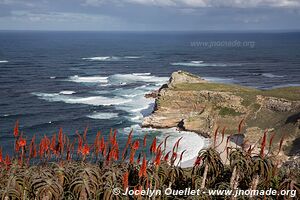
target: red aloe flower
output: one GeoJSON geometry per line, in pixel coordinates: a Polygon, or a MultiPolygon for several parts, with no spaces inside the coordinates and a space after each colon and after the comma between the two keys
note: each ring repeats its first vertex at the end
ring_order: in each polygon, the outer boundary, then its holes
{"type": "Polygon", "coordinates": [[[18,137],[19,131],[19,121],[17,120],[15,124],[14,131],[14,137],[18,137]]]}
{"type": "Polygon", "coordinates": [[[147,143],[146,145],[147,141],[146,143],[147,135],[146,133],[143,139],[143,147],[146,147],[147,143]]]}
{"type": "Polygon", "coordinates": [[[123,187],[125,191],[128,187],[128,184],[129,180],[128,182],[129,175],[128,171],[126,171],[123,176],[123,187]]]}
{"type": "Polygon", "coordinates": [[[269,152],[271,148],[271,146],[272,146],[275,135],[275,133],[274,131],[270,138],[269,145],[269,152]]]}
{"type": "Polygon", "coordinates": [[[167,141],[167,139],[171,136],[169,135],[165,138],[164,143],[164,151],[166,149],[167,141]]]}
{"type": "Polygon", "coordinates": [[[152,145],[151,143],[150,151],[151,153],[155,153],[156,151],[156,145],[157,141],[156,136],[153,140],[152,145]]]}
{"type": "Polygon", "coordinates": [[[3,162],[2,149],[1,147],[0,150],[0,163],[3,162]]]}
{"type": "Polygon", "coordinates": [[[161,157],[162,153],[160,148],[158,148],[154,162],[154,164],[157,168],[159,166],[161,161],[161,157]]]}
{"type": "Polygon", "coordinates": [[[164,161],[168,161],[170,153],[172,152],[170,150],[164,157],[164,161]]]}
{"type": "Polygon", "coordinates": [[[180,137],[176,142],[173,147],[173,152],[177,152],[178,151],[179,143],[182,139],[184,137],[180,137]]]}
{"type": "Polygon", "coordinates": [[[89,154],[90,152],[90,148],[86,143],[83,147],[81,152],[83,156],[85,156],[89,154]]]}
{"type": "Polygon", "coordinates": [[[202,158],[201,156],[198,156],[195,161],[194,166],[199,166],[201,164],[202,158]]]}
{"type": "Polygon", "coordinates": [[[10,155],[6,154],[5,161],[4,162],[6,166],[7,169],[11,164],[11,161],[9,156],[10,155]]]}
{"type": "Polygon", "coordinates": [[[100,146],[99,150],[102,152],[104,151],[105,145],[105,141],[103,135],[100,142],[100,146]]]}
{"type": "Polygon", "coordinates": [[[183,154],[187,151],[185,150],[181,153],[180,158],[178,163],[180,163],[182,161],[183,157],[183,154]]]}
{"type": "Polygon", "coordinates": [[[212,146],[216,147],[217,135],[218,135],[219,125],[216,130],[215,130],[213,143],[214,145],[212,146]]]}
{"type": "Polygon", "coordinates": [[[262,139],[261,146],[260,156],[263,157],[264,155],[264,151],[266,143],[266,135],[267,129],[264,133],[264,135],[262,139]]]}
{"type": "Polygon", "coordinates": [[[76,132],[76,133],[78,137],[78,142],[77,153],[79,154],[81,152],[82,148],[83,142],[82,138],[78,132],[76,132]]]}
{"type": "Polygon", "coordinates": [[[26,146],[26,141],[23,137],[22,139],[22,136],[21,136],[18,141],[18,146],[23,148],[24,147],[26,146]]]}
{"type": "Polygon", "coordinates": [[[130,152],[130,159],[129,157],[130,164],[133,164],[134,162],[134,158],[135,152],[136,151],[132,150],[130,152]]]}
{"type": "Polygon", "coordinates": [[[136,150],[139,148],[139,144],[140,144],[138,140],[135,140],[132,146],[133,149],[136,150]]]}
{"type": "Polygon", "coordinates": [[[56,155],[56,134],[53,134],[50,145],[50,150],[52,150],[56,155]]]}
{"type": "Polygon", "coordinates": [[[141,167],[140,168],[138,176],[139,174],[139,177],[147,177],[147,169],[146,156],[144,155],[141,167]]]}
{"type": "Polygon", "coordinates": [[[245,119],[242,119],[239,124],[238,129],[238,133],[241,133],[242,127],[245,119]]]}

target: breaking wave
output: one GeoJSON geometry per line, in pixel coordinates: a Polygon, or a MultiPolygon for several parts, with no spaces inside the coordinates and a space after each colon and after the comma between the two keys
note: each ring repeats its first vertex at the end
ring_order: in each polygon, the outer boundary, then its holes
{"type": "Polygon", "coordinates": [[[176,66],[182,66],[199,67],[218,67],[235,66],[241,66],[241,64],[227,63],[207,63],[203,61],[191,61],[187,62],[179,62],[171,63],[171,65],[176,66]]]}
{"type": "Polygon", "coordinates": [[[0,60],[0,63],[8,63],[8,61],[6,60],[0,60]]]}
{"type": "Polygon", "coordinates": [[[120,61],[129,60],[142,58],[139,56],[122,56],[124,57],[116,56],[99,56],[97,57],[90,57],[82,58],[83,60],[96,61],[120,61]]]}
{"type": "Polygon", "coordinates": [[[118,113],[113,113],[103,112],[99,113],[101,112],[97,113],[94,113],[90,115],[87,115],[88,118],[97,119],[110,119],[118,117],[118,113]]]}
{"type": "Polygon", "coordinates": [[[81,97],[77,97],[68,95],[64,95],[57,93],[31,93],[36,96],[37,96],[41,99],[52,102],[63,102],[71,104],[82,104],[98,106],[102,105],[103,106],[118,105],[127,103],[131,101],[130,99],[118,98],[111,98],[100,96],[81,97]]]}

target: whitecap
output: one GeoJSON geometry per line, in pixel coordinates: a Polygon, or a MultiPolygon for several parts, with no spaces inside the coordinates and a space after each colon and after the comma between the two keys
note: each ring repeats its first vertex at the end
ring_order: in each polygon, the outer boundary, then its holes
{"type": "Polygon", "coordinates": [[[275,75],[271,73],[265,73],[261,74],[261,75],[268,78],[281,78],[285,76],[281,75],[275,75]]]}
{"type": "Polygon", "coordinates": [[[8,61],[6,60],[0,60],[0,63],[8,63],[8,61]]]}
{"type": "Polygon", "coordinates": [[[81,77],[77,75],[74,76],[70,77],[69,76],[69,80],[74,82],[81,83],[108,83],[108,77],[98,76],[93,76],[81,77]]]}
{"type": "Polygon", "coordinates": [[[88,57],[82,58],[83,60],[98,61],[119,61],[129,59],[138,59],[141,57],[139,56],[122,56],[124,57],[120,56],[98,56],[96,57],[88,57]]]}
{"type": "Polygon", "coordinates": [[[234,79],[230,78],[226,78],[212,77],[204,77],[202,78],[210,82],[221,83],[233,83],[234,81],[234,79]]]}
{"type": "Polygon", "coordinates": [[[188,62],[179,62],[171,63],[171,65],[176,66],[182,66],[199,67],[218,67],[235,66],[241,66],[241,64],[227,63],[206,63],[203,61],[192,61],[188,62]]]}
{"type": "Polygon", "coordinates": [[[77,93],[74,91],[65,90],[67,91],[62,91],[58,93],[60,94],[67,95],[71,95],[77,93]]]}
{"type": "Polygon", "coordinates": [[[140,76],[148,76],[152,74],[150,73],[132,73],[133,75],[140,76]]]}
{"type": "Polygon", "coordinates": [[[116,74],[109,77],[108,80],[113,83],[124,83],[122,82],[129,83],[140,82],[159,83],[166,82],[170,79],[167,77],[161,77],[146,75],[134,73],[130,74],[116,74]]]}
{"type": "Polygon", "coordinates": [[[142,57],[138,56],[126,56],[123,58],[134,59],[138,59],[142,57]]]}
{"type": "Polygon", "coordinates": [[[99,113],[101,112],[97,113],[94,113],[90,115],[87,115],[88,118],[97,119],[110,119],[118,117],[118,113],[113,113],[103,112],[99,113]]]}
{"type": "Polygon", "coordinates": [[[56,79],[56,76],[51,76],[50,79],[56,79]]]}
{"type": "Polygon", "coordinates": [[[113,57],[107,56],[103,56],[101,57],[93,57],[81,58],[84,60],[99,61],[107,61],[111,59],[113,57]]]}
{"type": "Polygon", "coordinates": [[[118,98],[111,98],[100,96],[81,97],[77,97],[68,95],[62,95],[58,93],[31,93],[36,96],[37,96],[41,99],[46,100],[52,102],[63,102],[71,104],[82,104],[98,106],[102,105],[105,106],[114,105],[118,105],[127,103],[131,101],[130,99],[118,98]]]}

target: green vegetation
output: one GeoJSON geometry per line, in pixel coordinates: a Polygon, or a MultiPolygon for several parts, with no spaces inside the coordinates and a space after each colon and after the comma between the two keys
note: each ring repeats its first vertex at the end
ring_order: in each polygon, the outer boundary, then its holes
{"type": "Polygon", "coordinates": [[[237,112],[232,108],[224,107],[220,107],[222,108],[218,108],[220,109],[219,114],[222,116],[239,116],[243,114],[239,112],[237,112]]]}
{"type": "Polygon", "coordinates": [[[289,100],[299,100],[300,98],[300,87],[291,87],[279,88],[267,90],[260,90],[248,87],[231,84],[213,83],[208,82],[206,83],[189,83],[177,84],[175,88],[173,89],[175,90],[182,91],[180,90],[189,91],[198,91],[205,90],[209,91],[228,92],[232,92],[232,93],[242,97],[245,101],[244,105],[250,105],[249,101],[250,102],[254,102],[252,101],[255,100],[257,95],[267,96],[272,97],[283,98],[289,100]]]}
{"type": "MultiPolygon", "coordinates": [[[[289,165],[278,166],[276,158],[279,153],[274,151],[272,142],[274,135],[271,135],[269,142],[266,131],[261,139],[260,152],[255,154],[252,147],[245,151],[239,148],[228,147],[229,136],[224,148],[230,164],[223,163],[220,154],[216,149],[226,140],[225,129],[221,132],[215,131],[213,144],[210,148],[201,150],[192,168],[181,168],[179,163],[184,156],[185,151],[179,152],[180,138],[174,145],[171,151],[166,151],[167,138],[158,145],[155,137],[151,143],[151,147],[147,149],[147,134],[144,138],[132,141],[132,130],[129,134],[126,145],[123,151],[119,151],[116,131],[111,131],[107,140],[98,132],[92,145],[87,143],[87,130],[81,135],[77,133],[77,140],[71,142],[61,129],[57,138],[55,133],[50,139],[45,135],[37,146],[35,142],[35,137],[32,138],[29,145],[20,131],[17,123],[14,130],[15,144],[15,152],[13,158],[8,155],[3,159],[0,147],[0,193],[1,199],[49,199],[53,200],[62,199],[101,199],[105,200],[130,199],[147,199],[147,197],[139,195],[139,191],[134,195],[122,195],[127,188],[134,191],[149,190],[162,190],[168,188],[183,190],[187,188],[205,191],[209,189],[232,190],[239,188],[243,190],[252,189],[267,190],[271,188],[278,191],[285,190],[294,190],[289,196],[279,196],[279,199],[290,199],[299,195],[300,189],[299,179],[300,171],[295,162],[289,165]],[[219,134],[222,139],[219,145],[216,139],[219,134]],[[145,154],[149,151],[151,155],[148,159],[145,154]],[[120,193],[114,194],[116,187],[120,193]],[[264,151],[268,147],[268,153],[264,151]],[[139,155],[135,156],[139,149],[139,155]]],[[[151,199],[201,199],[205,200],[230,199],[236,199],[233,195],[222,196],[209,196],[207,192],[199,196],[171,195],[167,196],[163,193],[159,196],[155,196],[151,199]]],[[[254,199],[278,199],[278,195],[262,195],[254,199]]],[[[238,199],[251,199],[246,196],[242,196],[238,199]]],[[[281,139],[279,151],[284,143],[281,139]]],[[[239,126],[239,133],[242,129],[241,122],[239,126]]]]}

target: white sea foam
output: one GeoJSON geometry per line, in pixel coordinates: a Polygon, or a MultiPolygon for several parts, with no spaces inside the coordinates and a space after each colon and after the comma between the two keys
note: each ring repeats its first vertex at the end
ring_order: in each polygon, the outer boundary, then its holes
{"type": "Polygon", "coordinates": [[[62,95],[58,93],[31,93],[36,96],[37,96],[41,99],[46,100],[52,102],[59,102],[59,101],[71,104],[83,104],[99,106],[100,105],[106,106],[113,105],[118,105],[127,103],[131,101],[130,99],[118,98],[111,98],[100,96],[81,97],[77,97],[68,95],[62,95]]]}
{"type": "Polygon", "coordinates": [[[178,158],[179,160],[179,155],[185,150],[186,150],[183,156],[181,163],[183,165],[186,167],[191,167],[186,165],[188,165],[193,164],[200,150],[208,146],[209,142],[209,140],[203,137],[196,133],[187,131],[177,131],[176,128],[172,128],[168,129],[164,129],[160,130],[164,134],[160,135],[159,140],[162,141],[164,140],[166,136],[170,136],[167,141],[167,143],[166,152],[171,151],[174,145],[178,140],[178,139],[182,137],[179,144],[178,154],[178,158]]]}
{"type": "Polygon", "coordinates": [[[0,60],[0,63],[8,63],[8,61],[6,60],[0,60]]]}
{"type": "Polygon", "coordinates": [[[98,61],[118,61],[135,59],[139,59],[141,57],[139,56],[99,56],[95,57],[88,57],[82,58],[83,60],[98,61]]]}
{"type": "Polygon", "coordinates": [[[281,75],[275,75],[271,73],[265,73],[261,74],[261,75],[268,78],[281,78],[285,76],[281,75]]]}
{"type": "Polygon", "coordinates": [[[50,79],[55,79],[57,77],[55,76],[51,76],[50,79]]]}
{"type": "Polygon", "coordinates": [[[77,93],[74,91],[64,90],[66,91],[62,91],[58,93],[60,94],[67,95],[71,95],[77,93]]]}
{"type": "Polygon", "coordinates": [[[87,115],[87,117],[94,119],[110,119],[118,117],[118,113],[113,113],[103,112],[99,113],[101,112],[97,113],[94,113],[90,115],[87,115]]]}
{"type": "Polygon", "coordinates": [[[210,143],[209,139],[203,137],[196,133],[187,131],[179,131],[175,129],[177,128],[160,129],[150,128],[141,128],[141,126],[137,124],[135,125],[130,126],[132,127],[126,127],[123,132],[123,133],[127,135],[131,130],[134,130],[132,135],[138,136],[142,138],[147,132],[147,134],[156,133],[162,133],[157,136],[158,142],[159,143],[164,141],[166,137],[168,137],[167,142],[166,149],[166,153],[170,151],[172,151],[173,147],[178,140],[182,137],[182,138],[179,143],[178,154],[178,160],[176,161],[179,161],[180,154],[185,150],[186,150],[184,154],[181,162],[180,165],[184,167],[192,167],[199,152],[199,151],[207,147],[210,143]]]}
{"type": "Polygon", "coordinates": [[[70,76],[69,80],[74,82],[81,83],[108,83],[108,77],[98,76],[93,76],[83,77],[76,75],[71,77],[70,76]]]}
{"type": "Polygon", "coordinates": [[[141,82],[156,83],[160,82],[159,83],[165,82],[169,79],[167,77],[163,77],[151,76],[148,74],[143,74],[133,73],[131,74],[116,74],[109,77],[108,80],[113,83],[128,83],[141,82]]]}
{"type": "Polygon", "coordinates": [[[179,62],[171,63],[171,65],[176,66],[182,66],[199,67],[218,67],[235,66],[241,66],[241,64],[229,63],[207,63],[203,61],[190,61],[186,62],[179,62]]]}

